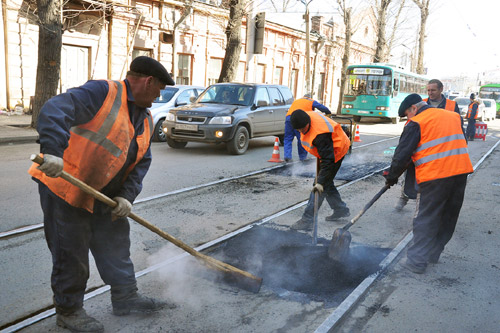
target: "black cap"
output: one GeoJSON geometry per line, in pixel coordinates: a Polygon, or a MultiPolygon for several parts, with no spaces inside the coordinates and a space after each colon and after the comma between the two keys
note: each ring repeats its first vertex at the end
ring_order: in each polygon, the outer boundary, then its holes
{"type": "Polygon", "coordinates": [[[476,94],[472,93],[471,92],[470,99],[474,100],[475,99],[475,95],[476,94]]]}
{"type": "Polygon", "coordinates": [[[290,118],[291,124],[294,129],[299,129],[303,128],[308,124],[310,123],[310,117],[305,111],[301,109],[296,109],[298,110],[293,111],[291,116],[290,118]]]}
{"type": "Polygon", "coordinates": [[[398,112],[400,118],[405,116],[405,111],[413,105],[414,105],[422,101],[422,100],[421,96],[415,93],[414,93],[407,96],[400,105],[398,112]]]}
{"type": "Polygon", "coordinates": [[[156,78],[161,82],[166,85],[175,85],[175,83],[165,68],[161,63],[154,59],[146,56],[139,56],[132,61],[130,65],[130,71],[148,76],[152,76],[156,78]]]}

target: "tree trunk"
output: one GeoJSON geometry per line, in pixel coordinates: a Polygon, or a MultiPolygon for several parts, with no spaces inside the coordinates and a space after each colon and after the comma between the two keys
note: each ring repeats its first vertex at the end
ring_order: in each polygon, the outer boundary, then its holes
{"type": "Polygon", "coordinates": [[[337,114],[341,114],[342,103],[343,97],[347,76],[347,68],[349,64],[350,52],[350,46],[352,34],[351,19],[351,8],[347,8],[344,14],[345,32],[345,38],[344,53],[342,58],[341,79],[339,97],[338,105],[337,110],[337,114]]]}
{"type": "Polygon", "coordinates": [[[35,129],[38,122],[38,117],[41,108],[47,100],[56,95],[59,83],[60,75],[62,35],[61,8],[62,4],[61,0],[37,0],[37,5],[39,20],[38,62],[37,67],[35,95],[33,105],[33,111],[31,125],[35,129]]]}
{"type": "Polygon", "coordinates": [[[233,82],[237,74],[238,67],[241,51],[241,28],[244,11],[244,0],[230,0],[230,15],[226,29],[227,45],[224,60],[218,82],[233,82]]]}
{"type": "Polygon", "coordinates": [[[413,0],[414,3],[419,7],[421,16],[420,30],[419,32],[418,53],[416,71],[419,74],[425,74],[425,70],[423,62],[424,54],[425,32],[425,28],[427,19],[429,15],[429,6],[430,0],[413,0]]]}
{"type": "Polygon", "coordinates": [[[386,28],[387,14],[388,8],[392,0],[381,0],[380,5],[376,8],[377,12],[377,20],[376,24],[377,28],[377,38],[375,56],[374,54],[373,62],[384,62],[388,60],[385,58],[387,45],[386,36],[386,28]]]}
{"type": "Polygon", "coordinates": [[[399,20],[400,16],[405,4],[405,0],[401,0],[398,11],[395,17],[394,23],[391,34],[389,39],[388,46],[386,49],[385,59],[390,59],[390,53],[392,50],[394,44],[396,32],[399,25],[399,20]]]}

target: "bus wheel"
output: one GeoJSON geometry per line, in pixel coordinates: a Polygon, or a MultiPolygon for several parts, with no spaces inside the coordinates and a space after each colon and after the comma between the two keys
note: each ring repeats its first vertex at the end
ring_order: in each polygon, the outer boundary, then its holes
{"type": "Polygon", "coordinates": [[[360,122],[361,118],[361,116],[353,116],[353,120],[356,122],[360,122]]]}
{"type": "Polygon", "coordinates": [[[399,123],[400,117],[393,117],[395,118],[391,118],[391,120],[392,124],[396,124],[399,123]]]}

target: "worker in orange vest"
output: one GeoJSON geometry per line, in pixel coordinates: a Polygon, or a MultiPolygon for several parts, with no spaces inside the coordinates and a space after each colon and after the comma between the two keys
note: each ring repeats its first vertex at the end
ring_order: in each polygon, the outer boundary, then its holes
{"type": "Polygon", "coordinates": [[[286,115],[285,122],[284,147],[284,156],[285,162],[290,162],[292,159],[292,144],[295,137],[297,140],[297,147],[299,158],[302,161],[307,158],[307,151],[302,147],[300,139],[300,133],[291,126],[290,117],[293,112],[298,109],[301,109],[305,111],[312,111],[317,109],[326,114],[331,114],[331,111],[327,107],[316,101],[312,99],[310,94],[305,94],[304,97],[296,99],[291,105],[286,115]]]}
{"type": "Polygon", "coordinates": [[[475,129],[476,120],[478,117],[478,115],[479,101],[475,99],[475,94],[472,93],[470,96],[470,103],[468,107],[468,111],[466,117],[468,123],[466,131],[466,136],[469,141],[474,141],[475,134],[476,128],[475,129]]]}
{"type": "Polygon", "coordinates": [[[166,303],[139,294],[132,262],[130,258],[130,227],[127,218],[135,199],[142,189],[142,181],[151,163],[150,143],[154,128],[149,108],[165,86],[175,84],[163,65],[152,58],[141,56],[132,61],[125,80],[121,81],[93,80],[50,99],[41,109],[38,121],[39,142],[44,161],[42,165],[33,164],[28,172],[38,184],[43,215],[46,240],[52,255],[53,270],[51,280],[57,325],[79,332],[99,332],[104,329],[103,325],[84,311],[83,303],[89,272],[89,249],[94,258],[100,275],[105,284],[110,285],[113,311],[114,315],[126,315],[132,312],[152,312],[164,307],[166,303]],[[63,170],[114,199],[117,205],[113,210],[59,177],[63,170]]]}
{"type": "Polygon", "coordinates": [[[350,211],[346,204],[342,200],[340,194],[334,184],[334,179],[350,146],[350,140],[338,123],[320,113],[298,109],[293,112],[291,116],[291,125],[301,133],[301,144],[307,151],[318,158],[320,163],[320,167],[316,182],[313,187],[308,203],[301,219],[292,225],[292,229],[301,230],[309,230],[312,228],[314,211],[314,191],[318,191],[319,197],[318,210],[325,198],[334,211],[332,215],[326,217],[326,221],[334,221],[350,215],[350,211]]]}
{"type": "MultiPolygon", "coordinates": [[[[437,79],[431,79],[427,84],[427,88],[428,98],[423,99],[429,106],[455,112],[460,115],[460,108],[456,102],[447,98],[442,94],[444,87],[442,82],[437,79]]],[[[411,163],[406,170],[403,182],[401,195],[395,207],[396,211],[401,211],[406,205],[410,199],[416,199],[417,193],[417,186],[415,180],[415,172],[414,165],[411,163]]],[[[460,116],[462,129],[463,127],[463,118],[460,116]]]]}
{"type": "Polygon", "coordinates": [[[413,238],[410,246],[407,251],[407,259],[400,264],[405,268],[415,273],[424,273],[429,263],[437,263],[441,254],[454,232],[464,198],[467,176],[473,169],[467,149],[467,143],[464,137],[459,115],[442,109],[429,107],[418,94],[411,94],[405,98],[401,104],[398,112],[400,117],[407,116],[409,121],[405,127],[395,151],[389,172],[386,176],[386,185],[391,186],[397,183],[398,178],[404,171],[411,161],[415,166],[416,179],[419,189],[419,195],[417,213],[413,221],[413,238]]]}

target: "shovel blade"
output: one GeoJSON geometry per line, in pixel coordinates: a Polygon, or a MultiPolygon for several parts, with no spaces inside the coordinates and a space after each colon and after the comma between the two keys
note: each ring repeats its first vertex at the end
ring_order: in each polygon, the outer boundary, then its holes
{"type": "Polygon", "coordinates": [[[345,261],[349,254],[350,245],[352,236],[351,236],[350,232],[341,228],[339,228],[334,231],[328,250],[328,255],[330,259],[336,261],[341,262],[345,261]]]}

